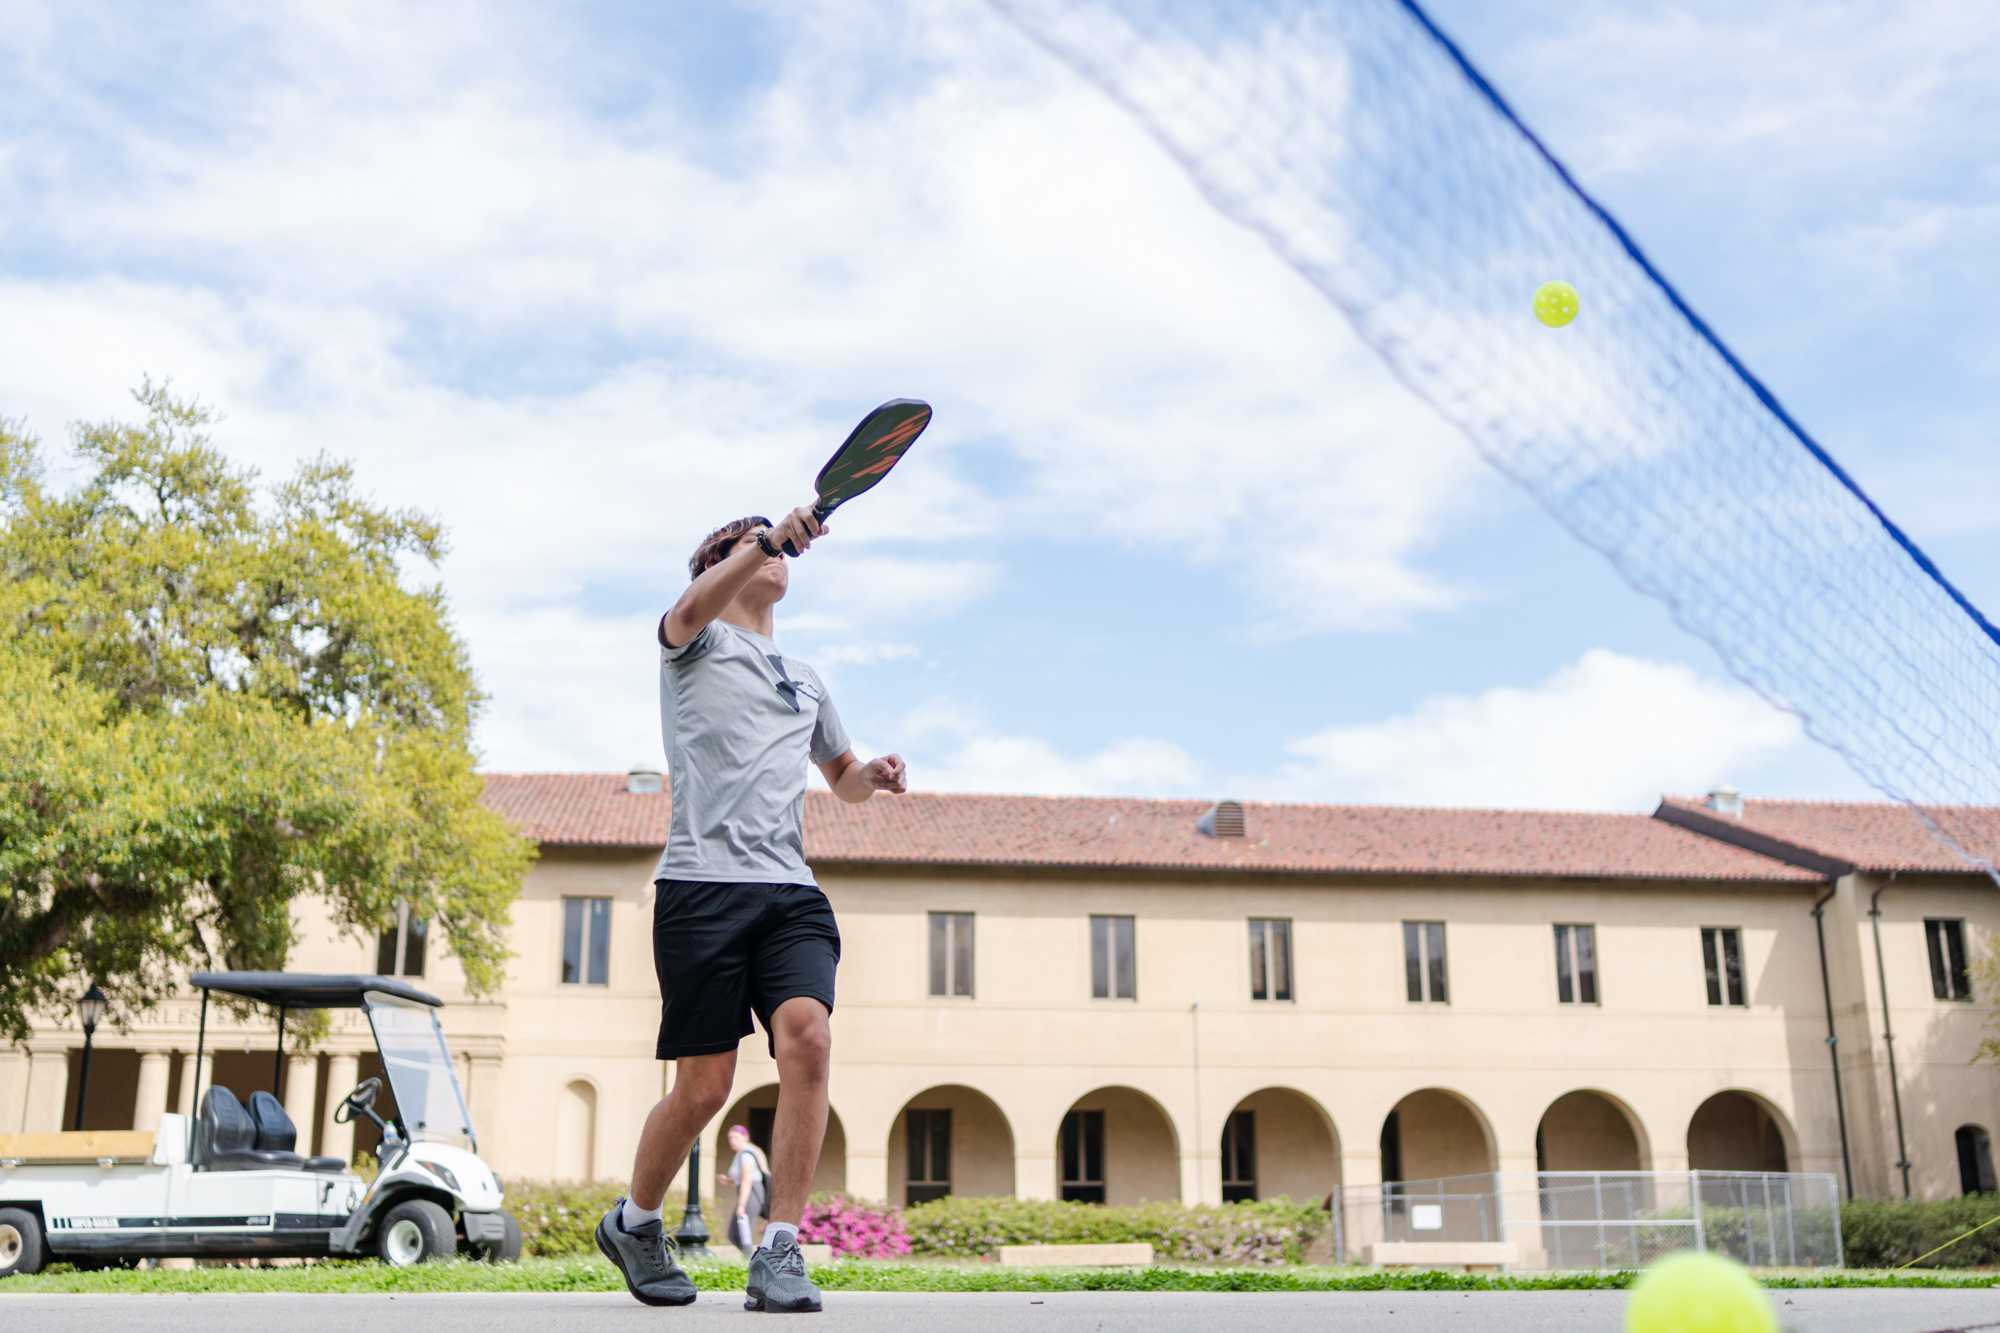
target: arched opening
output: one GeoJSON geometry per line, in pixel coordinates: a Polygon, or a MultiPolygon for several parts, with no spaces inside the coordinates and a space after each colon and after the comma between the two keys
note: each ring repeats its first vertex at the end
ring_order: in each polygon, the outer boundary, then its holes
{"type": "Polygon", "coordinates": [[[1155,1200],[1180,1201],[1178,1133],[1166,1111],[1149,1096],[1126,1086],[1100,1088],[1079,1098],[1063,1116],[1056,1139],[1057,1196],[1063,1200],[1123,1204],[1155,1200]]]}
{"type": "Polygon", "coordinates": [[[1651,1154],[1636,1116],[1622,1101],[1595,1090],[1576,1090],[1561,1096],[1547,1108],[1538,1126],[1536,1139],[1537,1169],[1543,1172],[1635,1172],[1647,1169],[1651,1154]]]}
{"type": "Polygon", "coordinates": [[[1958,1128],[1955,1134],[1962,1193],[1967,1194],[1990,1193],[1996,1190],[1995,1170],[1989,1132],[1980,1126],[1968,1123],[1958,1128]]]}
{"type": "Polygon", "coordinates": [[[1650,1159],[1649,1148],[1635,1113],[1624,1102],[1594,1090],[1576,1090],[1559,1097],[1547,1108],[1537,1128],[1538,1207],[1544,1223],[1539,1238],[1552,1268],[1598,1268],[1629,1261],[1635,1267],[1643,1263],[1635,1230],[1587,1225],[1607,1217],[1626,1219],[1646,1216],[1656,1203],[1652,1177],[1643,1174],[1650,1159]]]}
{"type": "Polygon", "coordinates": [[[572,1080],[567,1084],[558,1100],[554,1141],[554,1179],[586,1182],[595,1178],[595,1151],[597,1099],[596,1089],[585,1080],[572,1080]]]}
{"type": "Polygon", "coordinates": [[[1381,1138],[1383,1182],[1434,1180],[1455,1176],[1492,1173],[1497,1167],[1492,1137],[1483,1115],[1464,1096],[1444,1089],[1432,1088],[1414,1092],[1401,1099],[1385,1120],[1381,1138]]]}
{"type": "MultiPolygon", "coordinates": [[[[712,1155],[704,1167],[703,1194],[711,1194],[721,1185],[716,1177],[732,1164],[727,1142],[728,1127],[741,1122],[750,1132],[751,1138],[770,1158],[779,1084],[765,1084],[740,1097],[718,1120],[710,1148],[712,1155]]],[[[826,1129],[809,1193],[842,1192],[846,1187],[847,1150],[843,1125],[837,1113],[829,1105],[826,1129]]]]}
{"type": "Polygon", "coordinates": [[[1432,1087],[1408,1094],[1386,1116],[1380,1138],[1382,1174],[1382,1239],[1400,1241],[1488,1241],[1502,1239],[1494,1173],[1497,1165],[1494,1141],[1484,1116],[1461,1094],[1432,1087]]]}
{"type": "Polygon", "coordinates": [[[1221,1196],[1226,1203],[1284,1196],[1300,1201],[1320,1201],[1330,1196],[1339,1180],[1339,1153],[1337,1133],[1330,1117],[1314,1099],[1288,1088],[1265,1088],[1242,1099],[1226,1118],[1221,1134],[1221,1196]]]}
{"type": "Polygon", "coordinates": [[[961,1085],[943,1085],[922,1091],[907,1102],[893,1122],[888,1139],[888,1178],[890,1201],[908,1205],[951,1195],[1012,1197],[1015,1193],[1014,1142],[1011,1126],[997,1104],[981,1092],[961,1085]]]}
{"type": "Polygon", "coordinates": [[[1789,1169],[1791,1133],[1780,1114],[1764,1099],[1748,1092],[1732,1090],[1715,1094],[1702,1103],[1691,1118],[1686,1137],[1690,1168],[1697,1170],[1764,1172],[1784,1172],[1789,1169]]]}

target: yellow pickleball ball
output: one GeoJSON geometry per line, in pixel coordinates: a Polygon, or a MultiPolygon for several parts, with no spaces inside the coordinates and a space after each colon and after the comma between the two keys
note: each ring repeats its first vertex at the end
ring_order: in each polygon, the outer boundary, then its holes
{"type": "Polygon", "coordinates": [[[1632,1286],[1624,1318],[1626,1333],[1776,1333],[1777,1323],[1768,1297],[1743,1266],[1722,1255],[1689,1251],[1668,1255],[1649,1266],[1632,1286]]]}
{"type": "Polygon", "coordinates": [[[1574,287],[1563,281],[1551,281],[1543,284],[1535,291],[1532,304],[1535,317],[1547,327],[1562,327],[1575,319],[1580,307],[1579,295],[1574,287]]]}

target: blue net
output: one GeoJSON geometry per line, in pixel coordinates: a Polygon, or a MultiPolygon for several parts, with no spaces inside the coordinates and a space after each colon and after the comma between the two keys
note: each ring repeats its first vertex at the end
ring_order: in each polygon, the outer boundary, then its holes
{"type": "Polygon", "coordinates": [[[1134,115],[1222,213],[1254,232],[1340,311],[1402,381],[1459,428],[1479,453],[1721,655],[1731,673],[1801,722],[1886,797],[1905,803],[1969,862],[1994,872],[1990,815],[1972,807],[2000,805],[2000,635],[1785,412],[1414,4],[1374,0],[988,0],[1023,32],[1134,115]],[[1547,279],[1567,280],[1583,293],[1583,318],[1556,334],[1532,323],[1531,294],[1547,279]]]}

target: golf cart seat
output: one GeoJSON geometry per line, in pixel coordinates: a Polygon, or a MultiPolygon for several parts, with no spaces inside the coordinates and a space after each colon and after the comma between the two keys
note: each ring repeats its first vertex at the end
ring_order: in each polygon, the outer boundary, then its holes
{"type": "MultiPolygon", "coordinates": [[[[255,1127],[255,1147],[258,1151],[295,1153],[297,1136],[295,1125],[277,1098],[271,1093],[259,1091],[251,1095],[248,1113],[255,1127]]],[[[338,1156],[316,1156],[303,1159],[304,1170],[313,1171],[340,1172],[346,1165],[338,1156]]]]}
{"type": "Polygon", "coordinates": [[[295,1151],[258,1148],[258,1127],[232,1092],[223,1086],[213,1086],[203,1095],[196,1138],[196,1163],[209,1171],[299,1168],[304,1167],[304,1158],[295,1151]]]}

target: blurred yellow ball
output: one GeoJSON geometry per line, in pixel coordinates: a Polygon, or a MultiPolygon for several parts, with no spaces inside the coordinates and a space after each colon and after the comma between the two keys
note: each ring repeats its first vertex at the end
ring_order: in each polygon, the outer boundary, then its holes
{"type": "Polygon", "coordinates": [[[1538,320],[1548,327],[1560,327],[1568,324],[1576,317],[1580,304],[1578,292],[1568,282],[1551,281],[1542,284],[1533,295],[1533,311],[1538,320]]]}
{"type": "Polygon", "coordinates": [[[1776,1333],[1777,1324],[1769,1299],[1743,1266],[1721,1255],[1688,1251],[1671,1254],[1650,1265],[1633,1285],[1626,1308],[1625,1327],[1628,1333],[1776,1333]]]}

